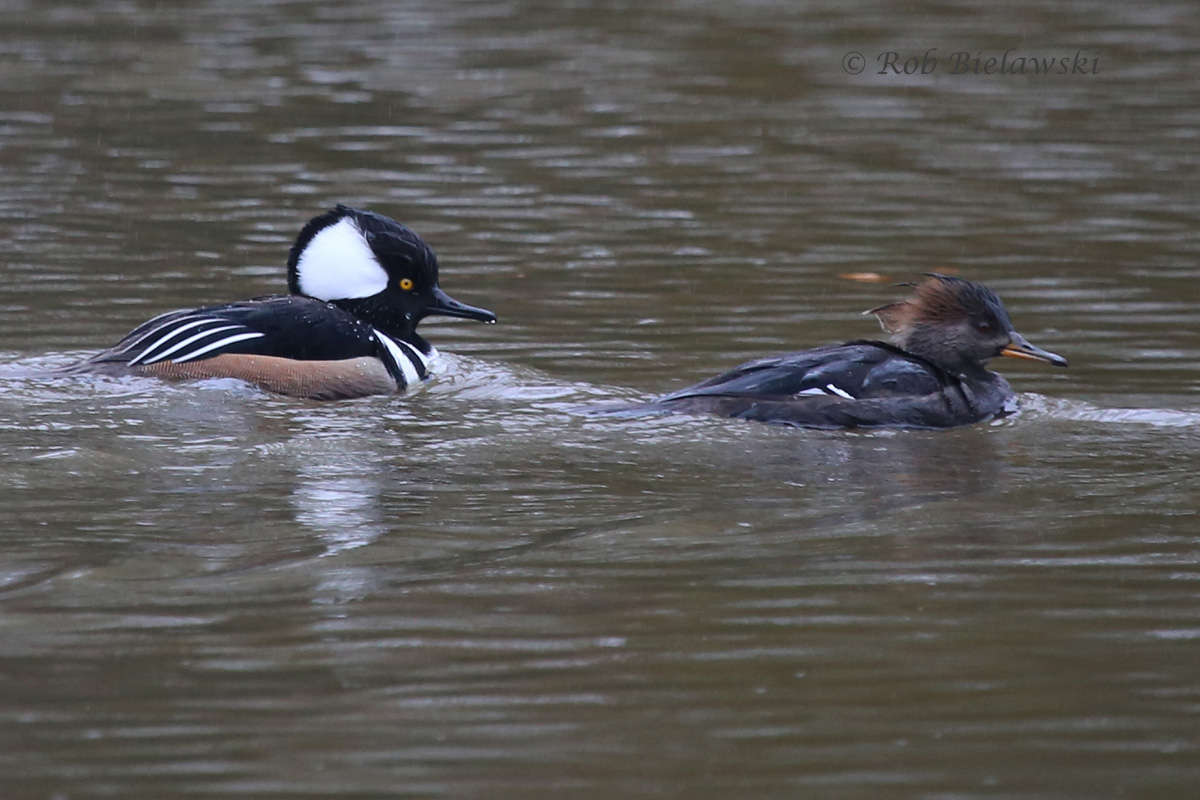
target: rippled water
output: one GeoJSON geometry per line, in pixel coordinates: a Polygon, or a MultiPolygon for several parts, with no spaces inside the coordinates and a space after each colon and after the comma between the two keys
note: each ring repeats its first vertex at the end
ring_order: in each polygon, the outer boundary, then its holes
{"type": "Polygon", "coordinates": [[[1190,3],[910,4],[893,11],[865,3],[213,2],[0,2],[0,528],[0,797],[24,798],[228,796],[1192,798],[1200,781],[1200,548],[1196,467],[1200,446],[1200,197],[1196,192],[1200,26],[1190,3]],[[448,293],[499,313],[500,326],[433,321],[422,330],[444,353],[436,379],[404,396],[322,404],[271,397],[228,380],[170,386],[143,379],[51,379],[45,372],[110,344],[153,313],[281,291],[286,248],[304,220],[342,200],[406,221],[437,249],[448,293]],[[998,365],[1023,396],[1020,416],[956,431],[858,434],[786,430],[705,418],[618,420],[577,414],[579,406],[665,393],[757,355],[877,334],[859,312],[896,296],[887,284],[933,268],[983,280],[998,291],[1027,338],[1072,360],[1065,372],[1019,362],[998,365]],[[1097,75],[876,75],[880,52],[916,55],[1094,52],[1097,75]],[[863,74],[843,71],[848,52],[864,54],[863,74]],[[839,277],[870,270],[886,280],[868,284],[839,277]]]}

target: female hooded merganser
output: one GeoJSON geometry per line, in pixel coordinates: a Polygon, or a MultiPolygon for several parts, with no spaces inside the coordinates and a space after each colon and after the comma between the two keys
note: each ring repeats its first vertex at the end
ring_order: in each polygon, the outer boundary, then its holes
{"type": "Polygon", "coordinates": [[[985,364],[997,355],[1024,358],[1066,367],[1066,359],[1032,345],[1015,330],[1000,297],[980,283],[931,273],[915,289],[914,297],[869,310],[892,337],[893,344],[862,340],[748,362],[724,374],[670,394],[642,408],[648,410],[710,413],[771,423],[812,428],[950,428],[974,423],[1017,410],[1015,393],[1004,378],[986,369],[985,364]]]}
{"type": "Polygon", "coordinates": [[[437,314],[495,323],[494,313],[454,301],[439,287],[437,260],[432,250],[415,232],[387,217],[341,205],[311,220],[300,232],[287,262],[290,295],[268,296],[230,304],[169,312],[142,324],[113,347],[65,370],[71,373],[151,375],[169,379],[235,377],[275,393],[315,399],[341,399],[396,392],[427,377],[436,349],[415,332],[424,317],[437,314]]]}

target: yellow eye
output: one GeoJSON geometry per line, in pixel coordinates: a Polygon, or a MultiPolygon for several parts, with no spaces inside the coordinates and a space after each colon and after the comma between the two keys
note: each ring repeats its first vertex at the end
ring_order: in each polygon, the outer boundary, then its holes
{"type": "Polygon", "coordinates": [[[406,278],[402,278],[399,282],[399,287],[403,290],[407,291],[413,289],[414,285],[413,280],[406,278]]]}

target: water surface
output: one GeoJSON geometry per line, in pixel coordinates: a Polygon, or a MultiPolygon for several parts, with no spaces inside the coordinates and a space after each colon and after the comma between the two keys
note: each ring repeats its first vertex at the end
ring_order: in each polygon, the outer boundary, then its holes
{"type": "Polygon", "coordinates": [[[634,3],[108,2],[49,4],[0,0],[0,512],[0,765],[5,797],[847,797],[998,798],[1193,797],[1200,778],[1200,544],[1197,521],[1200,202],[1195,191],[1200,26],[1189,3],[953,4],[634,3]],[[324,404],[272,397],[229,380],[170,386],[144,379],[50,379],[45,372],[110,344],[153,313],[281,291],[287,246],[305,220],[338,201],[371,208],[409,223],[437,249],[448,293],[499,313],[500,326],[433,320],[421,329],[444,353],[436,379],[406,395],[324,404]],[[579,405],[650,398],[756,356],[878,333],[860,312],[896,296],[889,284],[933,268],[987,281],[1028,339],[1071,360],[1066,372],[1011,360],[1000,366],[1023,398],[1021,415],[957,431],[866,434],[792,431],[706,418],[617,420],[577,414],[579,405]],[[1098,53],[1098,75],[875,75],[878,52],[1098,53]],[[862,75],[842,69],[851,50],[868,59],[862,75]],[[870,270],[886,280],[867,284],[838,276],[870,270]]]}

